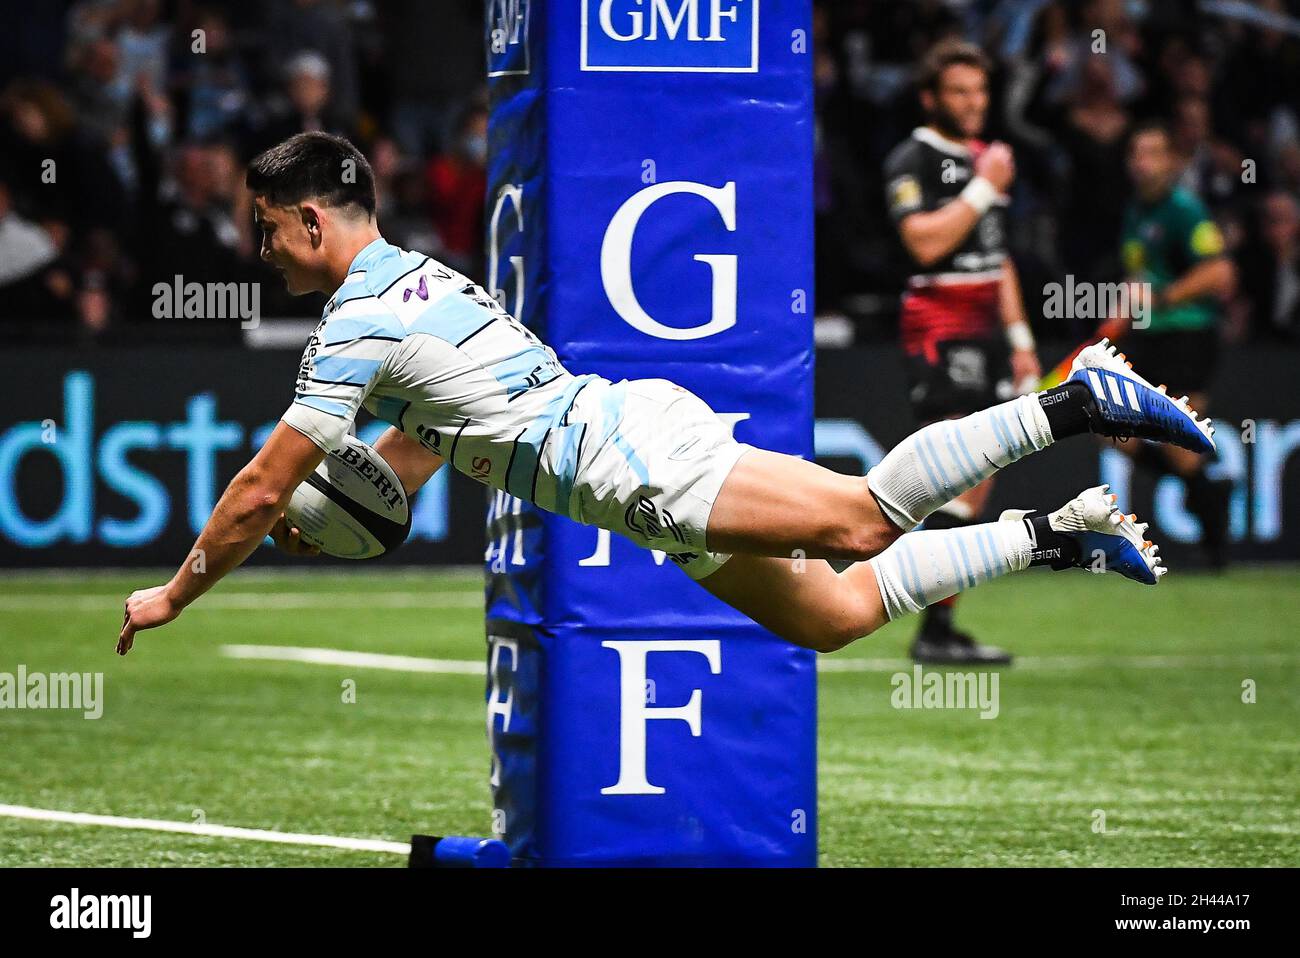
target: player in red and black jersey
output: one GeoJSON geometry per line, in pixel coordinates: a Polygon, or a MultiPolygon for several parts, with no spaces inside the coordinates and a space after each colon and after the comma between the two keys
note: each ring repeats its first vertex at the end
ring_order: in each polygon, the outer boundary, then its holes
{"type": "MultiPolygon", "coordinates": [[[[949,39],[936,45],[922,61],[919,85],[927,122],[890,153],[885,165],[886,202],[912,266],[901,307],[900,328],[914,412],[922,424],[959,417],[1032,389],[1041,375],[1033,338],[1025,316],[1017,273],[1006,249],[1008,192],[1015,175],[1013,155],[1007,144],[979,141],[989,104],[987,60],[976,45],[949,39]]],[[[953,626],[954,598],[928,608],[911,652],[915,661],[935,663],[1010,662],[1010,654],[979,643],[953,626]]],[[[926,528],[951,528],[979,522],[992,487],[990,478],[927,518],[926,528]]]]}

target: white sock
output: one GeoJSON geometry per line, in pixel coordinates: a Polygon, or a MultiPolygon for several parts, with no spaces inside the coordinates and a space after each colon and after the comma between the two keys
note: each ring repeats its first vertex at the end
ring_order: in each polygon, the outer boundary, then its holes
{"type": "Polygon", "coordinates": [[[918,531],[902,536],[891,546],[870,560],[889,620],[921,611],[929,605],[996,577],[1028,568],[1034,545],[1024,521],[999,521],[951,529],[918,531]]]}
{"type": "Polygon", "coordinates": [[[958,499],[943,504],[930,515],[945,515],[961,523],[969,523],[976,519],[975,513],[968,503],[958,499]]]}
{"type": "Polygon", "coordinates": [[[1044,449],[1053,442],[1050,426],[1036,395],[1030,394],[959,419],[933,423],[906,438],[867,474],[868,485],[888,518],[904,531],[910,530],[941,506],[975,486],[1000,469],[1030,453],[1044,449]]]}

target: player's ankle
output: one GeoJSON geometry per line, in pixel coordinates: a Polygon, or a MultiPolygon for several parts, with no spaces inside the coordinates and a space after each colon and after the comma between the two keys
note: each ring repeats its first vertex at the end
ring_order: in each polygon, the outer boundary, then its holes
{"type": "Polygon", "coordinates": [[[1048,515],[1031,515],[1022,520],[1027,528],[1033,545],[1029,563],[1030,567],[1048,566],[1054,569],[1070,568],[1078,564],[1081,554],[1080,546],[1077,540],[1052,528],[1048,515]]]}
{"type": "Polygon", "coordinates": [[[1053,440],[1058,441],[1066,437],[1085,433],[1091,430],[1091,412],[1094,401],[1088,387],[1081,382],[1071,381],[1038,393],[1037,398],[1051,429],[1053,440]]]}

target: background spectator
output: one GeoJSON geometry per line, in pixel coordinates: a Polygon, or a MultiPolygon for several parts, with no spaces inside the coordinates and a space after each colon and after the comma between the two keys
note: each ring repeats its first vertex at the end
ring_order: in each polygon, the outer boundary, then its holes
{"type": "Polygon", "coordinates": [[[1291,193],[1279,190],[1269,194],[1263,201],[1260,213],[1260,226],[1257,243],[1243,245],[1239,266],[1254,328],[1259,336],[1300,341],[1300,201],[1291,193]]]}
{"type": "Polygon", "coordinates": [[[429,162],[425,174],[430,216],[442,239],[442,259],[449,265],[470,275],[480,275],[483,237],[488,115],[485,106],[476,103],[467,108],[459,124],[449,149],[429,162]]]}
{"type": "MultiPolygon", "coordinates": [[[[1273,336],[1288,327],[1244,300],[1278,291],[1285,305],[1290,256],[1285,222],[1300,190],[1300,1],[1268,0],[1217,11],[1189,0],[1153,0],[1140,6],[1109,0],[1078,4],[1052,0],[894,4],[844,0],[820,4],[813,31],[816,39],[818,284],[819,315],[852,318],[858,339],[889,339],[894,335],[900,270],[881,207],[880,166],[884,149],[919,124],[912,70],[920,51],[954,33],[978,42],[995,60],[993,91],[995,111],[986,136],[1013,144],[1018,172],[1013,195],[1011,253],[1020,267],[1030,320],[1038,317],[1043,285],[1073,273],[1077,281],[1108,282],[1118,277],[1117,246],[1121,213],[1131,194],[1123,166],[1127,135],[1136,123],[1153,118],[1170,123],[1181,158],[1180,180],[1208,204],[1251,283],[1242,283],[1223,334],[1229,338],[1273,336]]],[[[1092,331],[1086,323],[1039,332],[1077,338],[1092,331]]]]}
{"type": "MultiPolygon", "coordinates": [[[[257,151],[301,129],[326,129],[353,137],[376,165],[385,231],[482,279],[486,126],[482,0],[439,0],[435,18],[424,0],[0,0],[7,29],[0,36],[0,157],[13,250],[47,237],[57,257],[42,267],[23,336],[106,338],[157,335],[138,313],[161,269],[218,267],[263,280],[264,315],[316,316],[320,301],[288,298],[258,258],[240,166],[257,151]],[[191,252],[211,241],[206,261],[191,252]]],[[[1183,162],[1180,181],[1198,193],[1217,217],[1244,279],[1224,330],[1229,338],[1294,336],[1294,247],[1288,220],[1300,193],[1300,0],[1266,0],[1211,9],[1192,0],[1066,2],[1062,0],[819,0],[814,4],[815,182],[818,309],[856,339],[894,339],[901,271],[896,243],[882,204],[881,164],[887,151],[921,122],[913,82],[917,59],[938,39],[956,35],[978,42],[993,60],[993,112],[987,136],[1010,141],[1017,156],[1011,240],[1032,321],[1045,282],[1114,279],[1120,213],[1129,197],[1122,164],[1127,133],[1139,121],[1158,118],[1171,124],[1183,162]]],[[[1039,332],[1075,336],[1089,330],[1061,328],[1039,332]]]]}

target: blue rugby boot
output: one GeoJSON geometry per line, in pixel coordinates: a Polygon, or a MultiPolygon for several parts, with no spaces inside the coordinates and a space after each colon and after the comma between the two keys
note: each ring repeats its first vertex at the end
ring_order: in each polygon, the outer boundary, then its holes
{"type": "Polygon", "coordinates": [[[1106,338],[1081,351],[1072,364],[1069,382],[1080,382],[1089,388],[1094,402],[1088,411],[1089,427],[1095,434],[1124,439],[1135,437],[1168,442],[1198,453],[1208,453],[1215,449],[1212,423],[1208,418],[1202,419],[1191,409],[1186,396],[1176,400],[1169,396],[1164,386],[1155,387],[1141,377],[1106,338]]]}
{"type": "Polygon", "coordinates": [[[1136,515],[1123,515],[1116,505],[1117,496],[1108,493],[1108,486],[1102,485],[1084,491],[1060,509],[1045,516],[1022,510],[1006,510],[999,516],[1002,521],[1025,521],[1033,544],[1030,566],[1047,565],[1054,569],[1082,568],[1095,573],[1114,572],[1146,585],[1155,585],[1168,571],[1158,553],[1158,547],[1144,537],[1148,525],[1137,522],[1136,515]]]}

